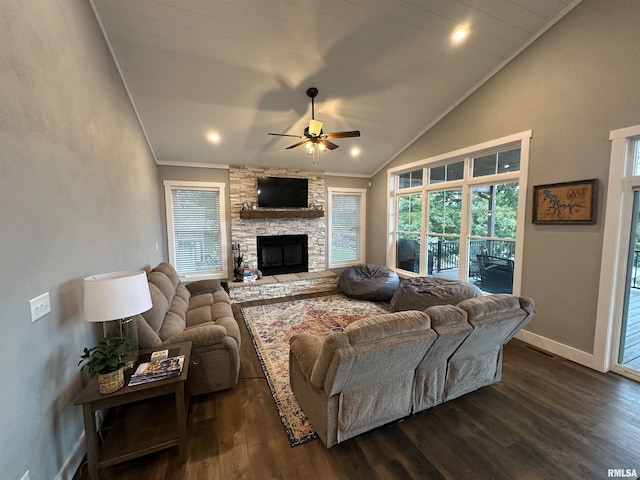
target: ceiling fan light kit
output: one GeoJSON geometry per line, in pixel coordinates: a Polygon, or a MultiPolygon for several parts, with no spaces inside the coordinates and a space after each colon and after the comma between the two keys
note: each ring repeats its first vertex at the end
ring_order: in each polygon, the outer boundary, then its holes
{"type": "Polygon", "coordinates": [[[310,87],[306,92],[307,96],[311,99],[312,113],[312,117],[309,122],[309,126],[305,128],[303,136],[292,135],[288,134],[268,133],[268,135],[296,137],[304,140],[285,148],[290,149],[303,145],[308,155],[313,155],[314,158],[313,163],[318,163],[319,152],[324,152],[328,149],[333,150],[340,147],[334,143],[329,141],[329,139],[342,138],[359,137],[361,133],[357,130],[351,131],[324,133],[322,129],[324,123],[315,119],[315,108],[314,99],[318,93],[318,89],[314,87],[310,87]]]}

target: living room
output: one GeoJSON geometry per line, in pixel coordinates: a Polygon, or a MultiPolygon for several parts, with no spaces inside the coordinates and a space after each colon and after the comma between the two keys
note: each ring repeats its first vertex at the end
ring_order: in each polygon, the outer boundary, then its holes
{"type": "MultiPolygon", "coordinates": [[[[0,399],[5,408],[0,424],[3,446],[0,463],[4,478],[19,479],[29,470],[31,479],[72,478],[82,461],[84,446],[82,411],[73,402],[83,383],[77,367],[82,348],[95,342],[102,330],[82,320],[83,278],[96,273],[152,267],[168,259],[163,180],[230,183],[226,159],[215,159],[220,169],[157,164],[89,2],[4,1],[3,24],[0,60],[3,83],[0,111],[0,191],[4,200],[0,205],[1,265],[0,294],[5,332],[5,362],[0,399]],[[29,300],[49,291],[52,312],[36,322],[30,321],[29,300]]],[[[583,0],[510,62],[431,125],[416,125],[415,132],[424,132],[392,160],[367,176],[324,175],[325,188],[358,188],[367,189],[366,262],[387,265],[387,206],[388,170],[531,130],[530,141],[522,257],[513,291],[534,298],[538,313],[526,330],[525,341],[591,369],[595,377],[608,368],[610,325],[602,322],[602,297],[612,293],[600,287],[605,255],[610,254],[609,204],[612,132],[639,125],[640,99],[637,86],[640,70],[637,27],[640,23],[640,5],[632,0],[583,0]],[[533,186],[598,178],[597,220],[590,225],[539,225],[531,223],[533,186]]],[[[300,170],[315,171],[306,155],[300,154],[300,170]]],[[[304,97],[305,84],[297,92],[304,97]]]]}

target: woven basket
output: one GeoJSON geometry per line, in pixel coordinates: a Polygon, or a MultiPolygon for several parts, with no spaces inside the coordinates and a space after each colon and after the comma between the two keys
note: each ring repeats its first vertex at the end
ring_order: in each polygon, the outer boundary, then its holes
{"type": "Polygon", "coordinates": [[[118,390],[124,386],[124,369],[120,368],[119,370],[105,374],[98,374],[99,392],[104,395],[112,393],[118,390]]]}

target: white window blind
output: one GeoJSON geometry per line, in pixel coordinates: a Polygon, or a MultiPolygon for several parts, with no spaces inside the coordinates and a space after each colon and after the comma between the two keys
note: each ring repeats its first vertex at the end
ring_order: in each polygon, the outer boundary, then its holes
{"type": "Polygon", "coordinates": [[[345,190],[339,190],[329,189],[329,239],[330,243],[329,256],[329,262],[330,268],[360,263],[364,263],[364,227],[366,190],[357,189],[345,190]]]}
{"type": "Polygon", "coordinates": [[[165,182],[165,195],[167,202],[167,226],[170,261],[182,277],[225,277],[227,272],[226,229],[224,223],[224,184],[199,184],[188,182],[165,182]]]}

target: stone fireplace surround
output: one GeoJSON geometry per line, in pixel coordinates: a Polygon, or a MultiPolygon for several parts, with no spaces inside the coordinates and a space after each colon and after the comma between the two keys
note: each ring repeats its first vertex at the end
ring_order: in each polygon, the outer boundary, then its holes
{"type": "MultiPolygon", "coordinates": [[[[308,272],[269,276],[254,282],[242,283],[228,282],[229,292],[232,302],[240,302],[308,293],[328,291],[337,288],[337,276],[334,272],[326,271],[326,221],[324,216],[315,216],[307,215],[303,218],[297,216],[298,209],[283,210],[287,212],[287,217],[261,215],[251,218],[241,218],[242,202],[257,202],[257,176],[292,177],[309,179],[309,203],[325,207],[326,194],[324,173],[319,172],[279,169],[267,169],[252,167],[229,167],[229,178],[230,212],[232,241],[240,244],[244,260],[253,268],[257,268],[257,236],[300,234],[306,234],[308,238],[308,272]]],[[[303,211],[308,214],[320,212],[303,211]]]]}
{"type": "Polygon", "coordinates": [[[324,208],[326,204],[325,181],[323,172],[270,168],[244,167],[229,167],[229,182],[231,233],[232,242],[239,243],[245,261],[252,268],[257,268],[257,236],[304,234],[308,235],[308,272],[323,272],[326,268],[326,221],[324,216],[317,218],[239,218],[243,202],[250,204],[257,201],[257,177],[262,176],[308,178],[309,202],[324,208]]]}

